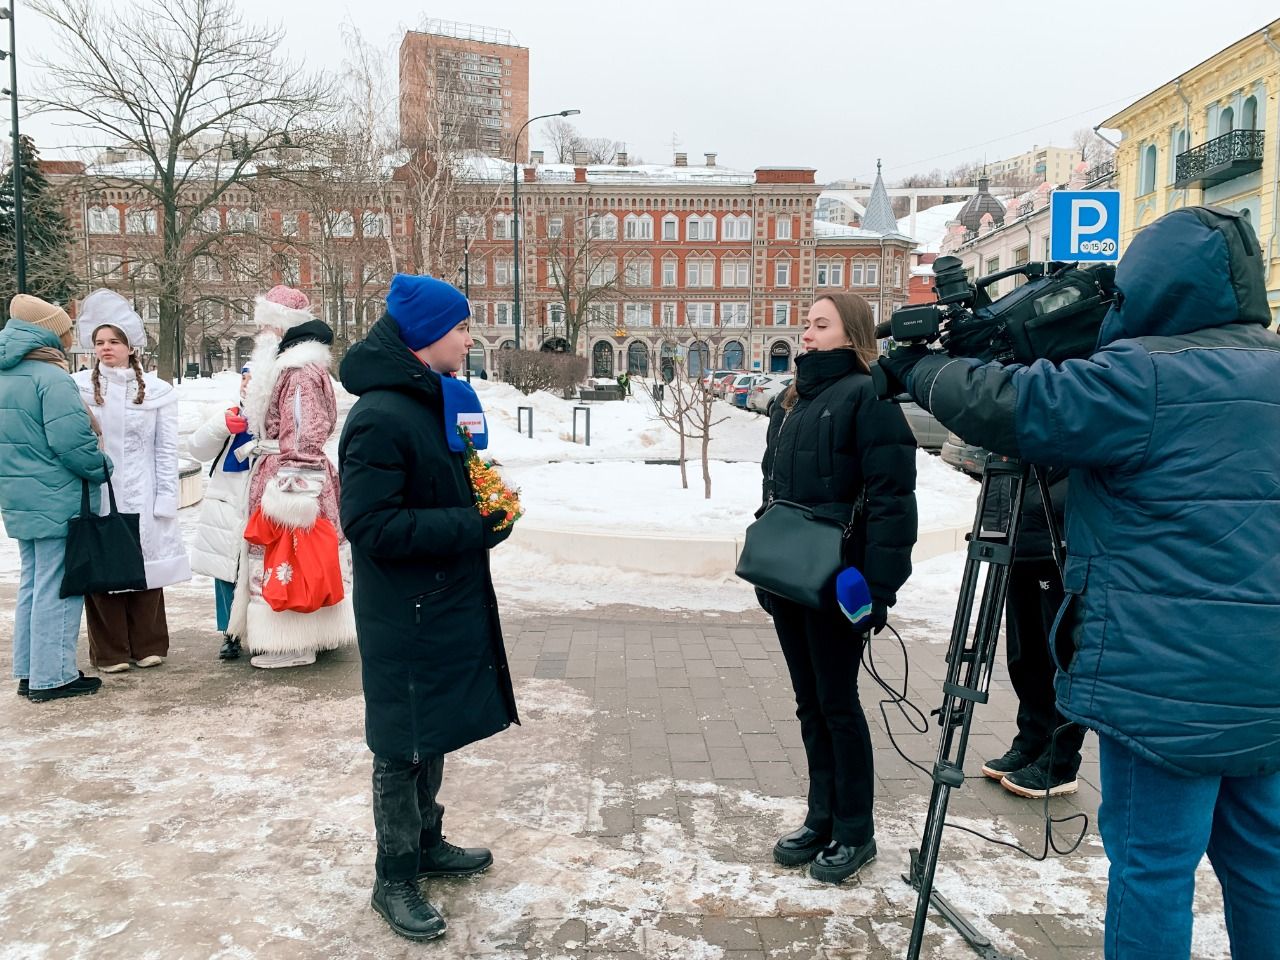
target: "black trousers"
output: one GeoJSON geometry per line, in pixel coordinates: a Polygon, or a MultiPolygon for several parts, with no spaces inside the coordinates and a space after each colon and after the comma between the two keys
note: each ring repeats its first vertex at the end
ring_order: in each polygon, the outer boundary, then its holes
{"type": "Polygon", "coordinates": [[[376,874],[382,880],[412,880],[418,875],[420,850],[440,844],[443,810],[437,799],[443,773],[443,755],[427,757],[416,763],[374,756],[373,765],[373,810],[377,841],[376,874]]]}
{"type": "MultiPolygon", "coordinates": [[[[1056,667],[1050,653],[1049,640],[1053,622],[1065,597],[1058,569],[1052,559],[1039,560],[1017,560],[1011,565],[1006,606],[1006,658],[1011,681],[1018,699],[1017,724],[1018,732],[1012,747],[1048,763],[1051,740],[1053,773],[1070,777],[1078,771],[1085,728],[1072,723],[1053,740],[1053,731],[1068,722],[1056,709],[1054,682],[1056,667]]],[[[1059,658],[1064,665],[1069,662],[1072,652],[1069,630],[1062,629],[1058,641],[1059,658]]]]}
{"type": "Polygon", "coordinates": [[[770,605],[777,634],[791,676],[809,771],[808,813],[804,826],[845,845],[863,844],[873,837],[874,772],[872,746],[867,722],[858,697],[857,682],[861,654],[867,634],[857,632],[839,610],[814,610],[771,596],[770,605]]]}

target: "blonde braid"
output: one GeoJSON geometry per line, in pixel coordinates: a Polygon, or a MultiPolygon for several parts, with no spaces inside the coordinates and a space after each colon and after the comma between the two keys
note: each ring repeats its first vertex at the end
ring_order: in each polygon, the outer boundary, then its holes
{"type": "Polygon", "coordinates": [[[134,372],[138,383],[138,389],[134,402],[137,406],[143,404],[145,397],[145,391],[144,372],[137,356],[136,353],[131,353],[129,357],[130,365],[134,372]]]}
{"type": "Polygon", "coordinates": [[[104,399],[101,392],[100,369],[101,360],[95,357],[91,380],[94,388],[94,400],[96,405],[100,406],[104,405],[104,399]]]}

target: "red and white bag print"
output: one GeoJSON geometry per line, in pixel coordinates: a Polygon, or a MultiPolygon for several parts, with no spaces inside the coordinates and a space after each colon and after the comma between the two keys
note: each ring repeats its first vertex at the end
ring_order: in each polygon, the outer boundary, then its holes
{"type": "Polygon", "coordinates": [[[262,596],[272,610],[308,613],[339,603],[344,598],[344,592],[337,534],[332,524],[325,517],[319,517],[310,528],[287,527],[267,518],[259,508],[251,517],[244,532],[244,539],[264,548],[262,596]]]}

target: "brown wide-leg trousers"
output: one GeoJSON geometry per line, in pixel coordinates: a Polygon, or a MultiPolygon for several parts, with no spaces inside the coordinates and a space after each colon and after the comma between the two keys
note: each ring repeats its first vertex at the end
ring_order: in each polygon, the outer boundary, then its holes
{"type": "Polygon", "coordinates": [[[144,591],[86,595],[85,600],[91,663],[96,667],[108,666],[135,661],[154,655],[164,657],[168,654],[169,640],[163,590],[158,588],[144,591]]]}

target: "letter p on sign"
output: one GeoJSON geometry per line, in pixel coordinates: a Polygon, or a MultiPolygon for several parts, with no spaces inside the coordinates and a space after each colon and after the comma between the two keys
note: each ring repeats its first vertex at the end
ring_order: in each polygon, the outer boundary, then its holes
{"type": "Polygon", "coordinates": [[[1050,260],[1059,261],[1111,261],[1119,258],[1120,204],[1118,191],[1069,191],[1057,190],[1051,196],[1050,260]]]}

